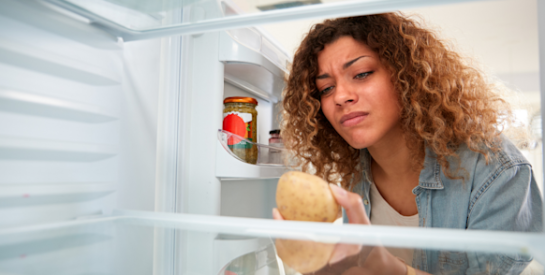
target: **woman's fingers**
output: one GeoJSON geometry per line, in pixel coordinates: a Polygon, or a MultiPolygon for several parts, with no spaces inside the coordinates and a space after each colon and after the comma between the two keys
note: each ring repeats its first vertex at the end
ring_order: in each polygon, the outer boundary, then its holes
{"type": "Polygon", "coordinates": [[[359,253],[361,249],[360,245],[347,244],[343,244],[341,243],[336,245],[334,250],[330,258],[329,263],[331,265],[336,263],[350,256],[351,256],[355,255],[359,253]]]}
{"type": "Polygon", "coordinates": [[[278,220],[284,220],[284,219],[280,213],[277,208],[273,208],[272,213],[273,219],[278,220]]]}
{"type": "Polygon", "coordinates": [[[361,196],[355,193],[349,192],[334,184],[330,184],[330,188],[337,202],[344,208],[350,223],[359,224],[370,224],[369,218],[367,216],[363,204],[361,196]]]}
{"type": "MultiPolygon", "coordinates": [[[[345,210],[350,223],[359,224],[371,224],[366,214],[361,197],[357,194],[349,192],[334,184],[330,184],[330,188],[336,200],[345,210]]],[[[360,245],[346,244],[337,244],[329,260],[329,264],[335,264],[348,257],[359,254],[362,248],[360,245]]]]}

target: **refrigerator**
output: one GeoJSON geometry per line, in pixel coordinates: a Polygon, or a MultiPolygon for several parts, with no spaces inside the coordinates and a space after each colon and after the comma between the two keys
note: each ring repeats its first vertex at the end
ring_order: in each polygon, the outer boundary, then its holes
{"type": "MultiPolygon", "coordinates": [[[[282,91],[292,57],[259,25],[292,20],[369,14],[430,5],[463,2],[459,1],[394,0],[315,3],[306,1],[273,4],[275,9],[245,14],[238,3],[227,0],[174,0],[152,1],[99,0],[0,0],[0,274],[298,274],[277,256],[274,241],[279,238],[327,243],[346,243],[406,248],[529,254],[539,263],[545,263],[545,236],[541,233],[479,232],[423,228],[400,229],[395,227],[346,225],[272,220],[271,210],[274,206],[277,179],[289,169],[285,166],[267,161],[269,130],[278,129],[282,91]],[[258,102],[257,141],[261,157],[257,165],[238,160],[225,145],[226,135],[222,130],[223,99],[231,96],[254,97],[258,102]]],[[[543,4],[539,3],[539,14],[545,14],[543,4]]]]}

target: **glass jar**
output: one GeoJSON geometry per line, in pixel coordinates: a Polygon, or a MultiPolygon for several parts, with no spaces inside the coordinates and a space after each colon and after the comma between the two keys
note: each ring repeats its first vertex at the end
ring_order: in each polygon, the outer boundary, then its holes
{"type": "MultiPolygon", "coordinates": [[[[269,146],[276,147],[280,149],[284,147],[283,145],[283,141],[280,135],[280,130],[276,129],[278,130],[273,130],[269,132],[270,136],[269,141],[269,146]]],[[[281,164],[283,163],[281,150],[277,150],[271,149],[269,151],[269,162],[272,164],[281,164]]]]}
{"type": "MultiPolygon", "coordinates": [[[[224,99],[223,122],[223,130],[227,131],[242,137],[252,142],[257,143],[257,112],[256,107],[258,103],[256,99],[249,97],[229,97],[224,99]]],[[[251,164],[257,164],[258,150],[257,145],[232,137],[228,139],[228,146],[234,154],[244,161],[251,164]]]]}
{"type": "Polygon", "coordinates": [[[269,141],[269,145],[275,144],[275,145],[279,143],[283,144],[282,138],[280,136],[280,130],[278,129],[274,130],[272,130],[269,132],[270,136],[269,141]]]}

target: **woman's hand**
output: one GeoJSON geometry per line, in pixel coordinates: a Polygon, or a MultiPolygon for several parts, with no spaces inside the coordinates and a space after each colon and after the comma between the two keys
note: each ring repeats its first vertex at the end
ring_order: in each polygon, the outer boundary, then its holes
{"type": "MultiPolygon", "coordinates": [[[[350,224],[358,224],[371,225],[370,221],[366,214],[361,196],[355,193],[349,192],[334,184],[330,184],[330,188],[338,204],[345,209],[345,211],[350,224]]],[[[361,245],[345,244],[338,244],[330,257],[329,264],[334,264],[348,257],[358,254],[361,250],[361,245]]]]}
{"type": "MultiPolygon", "coordinates": [[[[335,266],[337,263],[341,265],[346,261],[350,262],[353,258],[357,258],[357,265],[351,267],[342,274],[346,275],[353,274],[407,274],[407,266],[400,260],[387,251],[384,247],[375,247],[346,244],[337,244],[328,264],[335,266]]],[[[338,204],[343,207],[350,224],[372,225],[366,213],[361,196],[353,192],[349,192],[334,184],[330,184],[330,188],[338,204]]]]}
{"type": "MultiPolygon", "coordinates": [[[[406,274],[407,270],[405,264],[390,253],[383,247],[362,247],[361,245],[347,244],[337,244],[329,260],[329,266],[316,273],[321,274],[406,274]]],[[[330,184],[330,188],[337,202],[340,206],[344,208],[350,224],[356,224],[371,225],[370,221],[365,211],[361,196],[355,193],[349,192],[336,185],[330,184]]],[[[278,210],[274,208],[272,213],[275,220],[285,220],[278,210]]]]}
{"type": "MultiPolygon", "coordinates": [[[[365,224],[369,226],[370,222],[365,212],[361,197],[357,194],[345,190],[333,184],[330,184],[330,188],[337,202],[344,208],[350,223],[357,224],[365,224]]],[[[338,262],[348,257],[356,255],[361,251],[361,245],[345,244],[337,244],[330,258],[329,263],[330,265],[338,262]]],[[[278,209],[274,208],[272,214],[274,220],[284,220],[278,209]]]]}

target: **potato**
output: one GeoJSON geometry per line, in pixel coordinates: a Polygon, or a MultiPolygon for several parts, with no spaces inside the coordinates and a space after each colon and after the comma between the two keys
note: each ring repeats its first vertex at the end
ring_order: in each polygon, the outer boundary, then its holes
{"type": "Polygon", "coordinates": [[[301,273],[310,273],[318,270],[322,268],[327,264],[335,246],[335,244],[327,243],[321,243],[310,241],[277,239],[275,244],[278,256],[282,259],[285,264],[301,273]]]}
{"type": "MultiPolygon", "coordinates": [[[[340,207],[337,203],[332,193],[328,184],[322,179],[316,176],[301,172],[292,171],[284,174],[279,180],[277,187],[276,197],[277,207],[281,215],[287,220],[326,222],[333,222],[340,216],[340,207]]],[[[278,255],[287,265],[301,273],[308,273],[316,271],[322,268],[327,264],[336,244],[320,243],[310,241],[277,239],[275,243],[278,255]]]]}
{"type": "Polygon", "coordinates": [[[301,172],[295,171],[291,171],[282,175],[277,185],[276,198],[277,207],[282,216],[287,220],[309,221],[322,222],[333,222],[340,216],[340,208],[332,194],[329,186],[324,180],[316,176],[301,172]]]}

